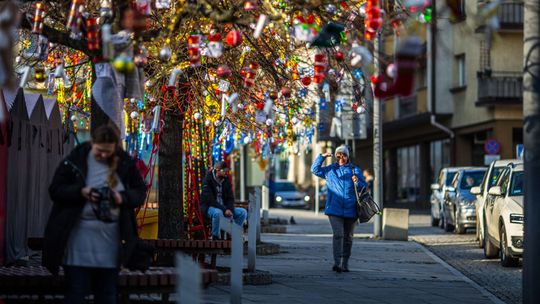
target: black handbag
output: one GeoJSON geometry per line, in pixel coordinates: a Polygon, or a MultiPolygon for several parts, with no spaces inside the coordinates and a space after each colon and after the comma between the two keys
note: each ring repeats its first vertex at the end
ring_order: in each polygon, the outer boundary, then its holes
{"type": "Polygon", "coordinates": [[[373,199],[367,190],[367,187],[363,187],[359,193],[356,184],[354,184],[355,191],[356,195],[357,205],[356,203],[357,210],[357,214],[359,223],[364,223],[369,221],[374,215],[378,214],[382,214],[381,210],[377,204],[373,199]]]}

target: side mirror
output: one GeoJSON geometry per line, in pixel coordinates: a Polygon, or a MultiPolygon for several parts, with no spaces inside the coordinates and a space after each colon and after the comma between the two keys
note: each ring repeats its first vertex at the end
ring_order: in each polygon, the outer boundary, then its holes
{"type": "Polygon", "coordinates": [[[456,192],[456,188],[454,187],[448,186],[447,188],[446,186],[446,191],[449,192],[456,192]]]}
{"type": "Polygon", "coordinates": [[[488,192],[491,195],[496,196],[500,196],[502,195],[502,191],[500,186],[494,186],[490,188],[488,192]]]}
{"type": "Polygon", "coordinates": [[[471,194],[478,195],[481,193],[480,188],[481,187],[476,186],[474,187],[472,187],[470,191],[471,194]]]}
{"type": "Polygon", "coordinates": [[[440,190],[440,185],[436,183],[432,184],[431,185],[431,190],[440,190]]]}

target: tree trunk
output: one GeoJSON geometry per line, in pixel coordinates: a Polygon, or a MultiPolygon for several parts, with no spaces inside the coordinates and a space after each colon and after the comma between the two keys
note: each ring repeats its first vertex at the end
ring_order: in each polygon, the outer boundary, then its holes
{"type": "Polygon", "coordinates": [[[183,191],[182,178],[182,140],[183,118],[180,114],[165,111],[164,120],[164,131],[160,140],[159,155],[158,159],[159,163],[159,177],[158,182],[159,196],[158,231],[158,238],[179,239],[184,239],[183,191]]]}

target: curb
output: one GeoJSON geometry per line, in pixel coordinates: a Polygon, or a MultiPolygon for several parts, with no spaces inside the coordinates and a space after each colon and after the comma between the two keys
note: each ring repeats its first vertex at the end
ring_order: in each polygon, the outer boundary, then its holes
{"type": "Polygon", "coordinates": [[[464,281],[470,284],[482,294],[492,301],[493,303],[498,304],[507,304],[498,298],[486,289],[467,277],[457,269],[447,263],[436,255],[420,244],[415,241],[411,242],[422,249],[427,255],[447,269],[452,273],[458,277],[459,277],[464,281]]]}

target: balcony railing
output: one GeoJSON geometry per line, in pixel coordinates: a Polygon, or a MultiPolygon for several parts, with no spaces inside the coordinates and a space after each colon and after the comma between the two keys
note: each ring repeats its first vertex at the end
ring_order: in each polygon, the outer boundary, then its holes
{"type": "Polygon", "coordinates": [[[506,1],[501,3],[498,10],[498,16],[500,24],[500,28],[503,30],[523,30],[524,14],[524,6],[523,2],[519,1],[506,1]]]}
{"type": "Polygon", "coordinates": [[[478,72],[478,98],[477,105],[501,105],[522,104],[523,90],[522,74],[519,72],[478,72]]]}
{"type": "MultiPolygon", "coordinates": [[[[514,1],[508,0],[510,1],[503,1],[498,5],[497,15],[500,27],[500,30],[505,31],[523,31],[524,15],[524,6],[523,1],[516,0],[514,1]]],[[[479,1],[479,10],[481,10],[483,6],[488,5],[489,1],[479,1]]],[[[476,29],[479,32],[484,31],[487,26],[483,25],[476,29]]]]}

